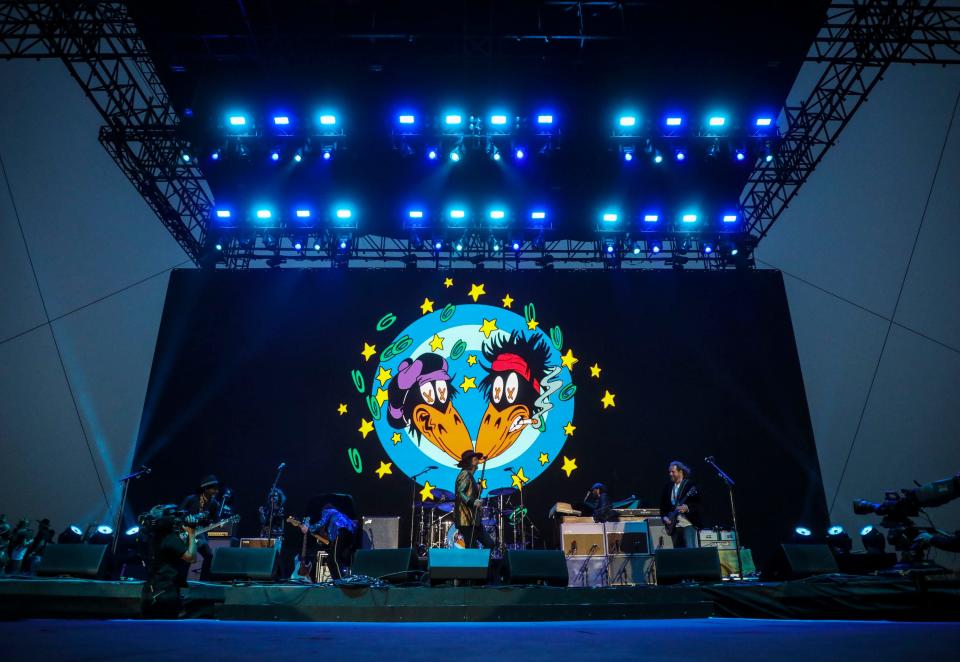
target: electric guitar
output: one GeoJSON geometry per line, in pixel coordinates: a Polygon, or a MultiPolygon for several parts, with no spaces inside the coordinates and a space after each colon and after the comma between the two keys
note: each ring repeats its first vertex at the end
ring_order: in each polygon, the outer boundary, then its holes
{"type": "MultiPolygon", "coordinates": [[[[307,535],[303,535],[301,551],[295,561],[295,566],[290,579],[305,579],[312,580],[313,562],[307,556],[307,544],[309,539],[307,535]]],[[[305,518],[301,524],[309,527],[309,518],[305,518]]]]}
{"type": "MultiPolygon", "coordinates": [[[[331,541],[324,536],[318,533],[314,532],[310,533],[320,544],[325,545],[329,545],[331,541]]],[[[292,517],[287,517],[286,522],[298,528],[302,525],[308,524],[308,522],[302,522],[292,517]]]]}
{"type": "Polygon", "coordinates": [[[683,514],[679,510],[680,506],[684,505],[690,497],[697,495],[697,488],[694,486],[676,503],[674,509],[663,518],[669,521],[665,522],[665,531],[670,536],[676,527],[679,516],[683,514]]]}
{"type": "MultiPolygon", "coordinates": [[[[223,526],[227,526],[235,524],[240,521],[240,515],[234,515],[232,516],[211,524],[196,528],[193,530],[195,538],[214,529],[223,526]]],[[[185,532],[180,533],[182,539],[187,540],[189,535],[185,532]]],[[[190,517],[186,521],[191,522],[190,517]]]]}

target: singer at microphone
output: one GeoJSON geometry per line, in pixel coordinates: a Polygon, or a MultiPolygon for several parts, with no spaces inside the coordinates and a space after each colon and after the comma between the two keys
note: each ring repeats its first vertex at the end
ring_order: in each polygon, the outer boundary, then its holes
{"type": "Polygon", "coordinates": [[[483,548],[494,550],[495,544],[486,530],[481,524],[479,512],[481,503],[480,496],[480,486],[474,475],[480,462],[484,459],[483,455],[472,450],[468,450],[463,452],[457,466],[461,469],[456,479],[455,486],[454,522],[463,539],[466,549],[474,548],[478,542],[482,543],[483,548]]]}

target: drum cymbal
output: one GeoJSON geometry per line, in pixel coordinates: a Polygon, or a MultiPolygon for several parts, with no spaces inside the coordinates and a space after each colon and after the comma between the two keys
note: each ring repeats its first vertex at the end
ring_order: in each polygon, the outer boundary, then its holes
{"type": "Polygon", "coordinates": [[[437,502],[431,501],[426,501],[418,504],[417,503],[417,507],[424,510],[430,510],[438,508],[441,504],[437,502]]]}
{"type": "Polygon", "coordinates": [[[504,487],[491,490],[487,494],[494,497],[499,496],[507,496],[512,495],[517,493],[517,489],[512,487],[504,487]]]}
{"type": "Polygon", "coordinates": [[[434,501],[439,502],[449,501],[453,501],[455,494],[451,491],[440,488],[435,488],[432,490],[434,497],[434,501]]]}
{"type": "Polygon", "coordinates": [[[441,512],[448,513],[452,512],[454,505],[452,501],[436,504],[436,509],[441,512]]]}

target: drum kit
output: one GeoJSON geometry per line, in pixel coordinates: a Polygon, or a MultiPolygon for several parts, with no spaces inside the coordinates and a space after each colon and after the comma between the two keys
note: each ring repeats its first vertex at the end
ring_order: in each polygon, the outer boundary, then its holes
{"type": "MultiPolygon", "coordinates": [[[[532,532],[527,530],[526,509],[522,507],[522,497],[518,504],[513,503],[519,492],[513,486],[491,490],[478,508],[478,517],[481,524],[496,544],[495,556],[509,549],[524,549],[532,539],[532,532]]],[[[419,549],[436,548],[464,548],[464,541],[454,522],[454,493],[436,487],[433,491],[434,499],[418,503],[419,522],[417,541],[419,549]]]]}

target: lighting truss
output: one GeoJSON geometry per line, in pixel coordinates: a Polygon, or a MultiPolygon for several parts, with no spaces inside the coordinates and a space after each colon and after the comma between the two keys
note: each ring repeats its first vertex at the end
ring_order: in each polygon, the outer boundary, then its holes
{"type": "Polygon", "coordinates": [[[173,108],[125,3],[118,2],[0,2],[0,58],[60,59],[105,121],[99,136],[101,143],[171,234],[195,263],[200,264],[204,253],[206,223],[212,206],[211,196],[195,159],[184,161],[183,155],[191,155],[191,146],[178,135],[179,118],[173,108]]]}
{"type": "Polygon", "coordinates": [[[748,230],[758,241],[764,237],[804,184],[879,81],[890,64],[897,62],[944,64],[960,63],[960,7],[936,7],[932,1],[867,0],[863,2],[836,4],[829,8],[825,23],[815,39],[808,60],[825,63],[825,69],[810,95],[798,105],[784,107],[780,123],[783,133],[771,149],[772,159],[761,159],[749,178],[740,200],[741,214],[748,230]]]}

